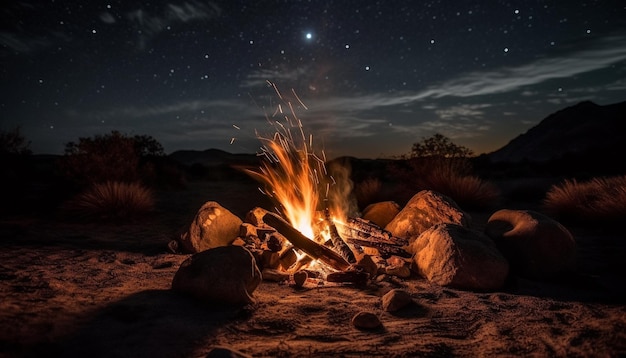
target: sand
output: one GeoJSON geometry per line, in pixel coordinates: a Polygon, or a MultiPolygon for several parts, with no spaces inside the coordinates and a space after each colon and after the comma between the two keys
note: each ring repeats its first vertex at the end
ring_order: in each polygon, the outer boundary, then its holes
{"type": "MultiPolygon", "coordinates": [[[[159,210],[149,217],[132,223],[79,223],[49,215],[18,215],[0,218],[0,357],[45,356],[82,357],[203,357],[215,346],[225,346],[255,357],[398,357],[499,356],[616,357],[626,355],[626,280],[620,269],[626,249],[626,238],[591,228],[570,228],[578,243],[577,273],[554,282],[542,282],[512,277],[506,287],[497,292],[473,292],[440,287],[418,277],[407,279],[392,278],[360,287],[309,282],[302,288],[264,281],[253,294],[257,303],[243,307],[230,307],[194,301],[170,291],[171,281],[179,266],[188,256],[167,252],[167,244],[191,219],[202,203],[213,199],[238,215],[267,203],[254,187],[240,183],[194,183],[186,190],[160,193],[159,210]],[[397,312],[384,312],[381,306],[381,296],[395,287],[410,292],[413,304],[397,312]],[[352,316],[361,311],[374,312],[383,326],[373,330],[359,330],[351,324],[352,316]]],[[[478,228],[488,219],[489,212],[472,214],[478,228]]]]}

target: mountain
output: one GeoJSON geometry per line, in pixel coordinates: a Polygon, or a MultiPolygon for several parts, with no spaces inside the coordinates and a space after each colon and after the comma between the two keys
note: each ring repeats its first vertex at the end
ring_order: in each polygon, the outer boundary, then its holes
{"type": "Polygon", "coordinates": [[[176,151],[170,154],[169,157],[186,166],[197,165],[201,165],[209,167],[223,165],[252,165],[257,166],[259,162],[258,157],[254,154],[234,154],[218,149],[208,149],[203,151],[193,150],[182,150],[176,151]]]}
{"type": "Polygon", "coordinates": [[[584,101],[549,115],[538,124],[512,140],[505,146],[487,155],[492,162],[518,162],[526,160],[532,162],[545,162],[575,156],[605,155],[607,159],[616,160],[616,155],[624,157],[626,142],[626,101],[602,106],[589,101],[584,101]]]}

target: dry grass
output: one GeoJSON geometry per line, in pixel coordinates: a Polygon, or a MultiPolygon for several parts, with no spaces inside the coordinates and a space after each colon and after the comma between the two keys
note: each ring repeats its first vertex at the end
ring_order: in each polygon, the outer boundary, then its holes
{"type": "Polygon", "coordinates": [[[626,175],[624,176],[595,178],[586,182],[578,182],[574,179],[565,181],[560,184],[552,186],[547,193],[543,203],[545,211],[561,219],[590,223],[617,223],[626,217],[626,175]]]}
{"type": "Polygon", "coordinates": [[[396,169],[394,173],[399,174],[400,181],[408,190],[416,192],[423,190],[433,190],[450,197],[464,209],[488,209],[496,205],[500,202],[500,191],[496,186],[473,175],[464,160],[439,160],[420,161],[414,160],[410,161],[408,168],[401,170],[396,169]]]}
{"type": "Polygon", "coordinates": [[[426,183],[427,189],[434,190],[450,197],[461,207],[465,209],[488,209],[495,206],[500,200],[500,191],[496,186],[475,176],[467,175],[456,175],[452,173],[432,172],[426,176],[426,183]]]}
{"type": "Polygon", "coordinates": [[[116,181],[106,181],[108,182],[94,184],[83,192],[67,203],[64,207],[69,214],[76,218],[89,219],[130,220],[147,213],[153,210],[155,206],[153,192],[138,182],[129,183],[116,181]]]}

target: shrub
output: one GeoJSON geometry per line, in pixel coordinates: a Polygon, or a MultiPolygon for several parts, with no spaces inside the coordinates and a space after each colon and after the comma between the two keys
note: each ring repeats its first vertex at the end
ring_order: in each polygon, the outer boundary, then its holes
{"type": "Polygon", "coordinates": [[[421,181],[423,189],[434,190],[450,197],[460,206],[465,209],[487,209],[496,205],[500,199],[500,191],[496,186],[475,176],[462,174],[457,174],[446,169],[440,171],[436,169],[424,175],[421,181]]]}
{"type": "Polygon", "coordinates": [[[129,137],[113,130],[109,135],[98,135],[92,138],[79,138],[78,143],[70,142],[66,144],[64,156],[60,162],[60,168],[65,177],[80,187],[86,187],[92,184],[108,181],[117,181],[132,182],[146,179],[151,172],[150,167],[144,164],[151,163],[144,158],[164,156],[163,149],[157,141],[148,136],[139,136],[129,137]]]}
{"type": "Polygon", "coordinates": [[[129,183],[114,181],[106,181],[108,182],[94,184],[71,200],[65,206],[67,213],[77,218],[82,219],[126,220],[130,220],[154,210],[154,199],[152,191],[137,182],[129,183]]]}
{"type": "Polygon", "coordinates": [[[547,193],[543,202],[544,211],[563,220],[574,221],[582,223],[612,223],[617,224],[626,218],[626,175],[622,176],[595,178],[586,182],[578,182],[574,179],[552,186],[547,193]]]}
{"type": "Polygon", "coordinates": [[[422,190],[433,190],[450,197],[462,207],[469,209],[487,209],[497,204],[500,200],[500,192],[495,185],[471,174],[471,164],[467,158],[456,158],[430,157],[428,158],[410,158],[393,166],[390,170],[397,179],[406,189],[414,194],[422,190]]]}
{"type": "Polygon", "coordinates": [[[20,127],[17,127],[10,131],[0,130],[0,155],[13,154],[32,154],[31,150],[29,149],[30,141],[27,141],[23,135],[21,134],[20,127]]]}

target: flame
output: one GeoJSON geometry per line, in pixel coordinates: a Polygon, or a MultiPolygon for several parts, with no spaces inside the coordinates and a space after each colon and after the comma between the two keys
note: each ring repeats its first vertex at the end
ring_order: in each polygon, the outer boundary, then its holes
{"type": "MultiPolygon", "coordinates": [[[[325,163],[326,159],[323,149],[317,153],[313,150],[313,136],[305,134],[301,121],[296,114],[292,103],[282,96],[276,85],[268,81],[268,85],[274,88],[279,98],[284,103],[279,103],[272,117],[282,117],[283,121],[267,118],[269,123],[277,130],[272,136],[266,137],[256,134],[262,144],[258,155],[264,157],[259,171],[247,170],[248,174],[264,184],[263,192],[279,204],[278,211],[297,229],[304,235],[311,239],[322,234],[322,230],[318,228],[318,223],[323,220],[318,213],[321,205],[328,206],[332,203],[328,200],[331,187],[337,184],[335,180],[328,172],[325,163]],[[289,108],[289,114],[286,114],[284,108],[289,108]]],[[[344,209],[340,207],[330,208],[334,215],[344,215],[344,209]]],[[[307,108],[292,88],[293,95],[302,108],[307,108]]],[[[341,203],[346,200],[332,200],[341,203]]]]}

